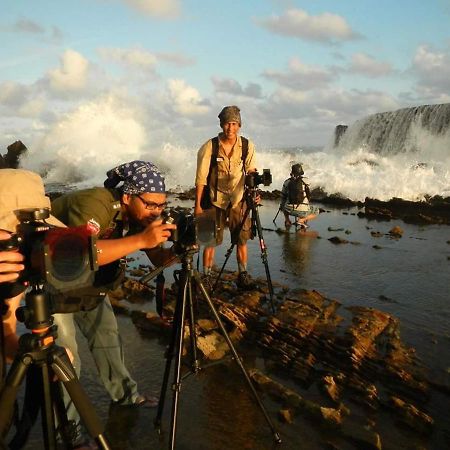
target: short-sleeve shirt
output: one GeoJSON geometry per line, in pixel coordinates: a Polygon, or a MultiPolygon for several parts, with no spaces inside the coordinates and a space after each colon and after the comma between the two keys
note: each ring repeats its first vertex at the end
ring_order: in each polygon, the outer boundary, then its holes
{"type": "Polygon", "coordinates": [[[101,239],[107,239],[113,237],[121,237],[122,231],[118,226],[122,219],[121,214],[120,191],[116,189],[110,189],[99,187],[70,192],[52,201],[52,214],[68,226],[74,226],[87,225],[91,231],[101,239]]]}
{"type": "MultiPolygon", "coordinates": [[[[242,199],[244,191],[245,174],[256,168],[255,146],[249,139],[248,146],[248,152],[244,163],[242,160],[242,140],[239,135],[231,153],[228,157],[223,148],[219,138],[219,149],[217,157],[217,166],[212,170],[217,170],[217,200],[214,200],[216,194],[215,183],[210,184],[212,203],[216,206],[222,209],[226,209],[230,206],[235,207],[242,199]]],[[[197,168],[195,185],[206,185],[209,171],[212,151],[212,140],[210,139],[199,149],[197,157],[197,168]]],[[[211,173],[211,180],[215,180],[215,173],[211,173]]]]}

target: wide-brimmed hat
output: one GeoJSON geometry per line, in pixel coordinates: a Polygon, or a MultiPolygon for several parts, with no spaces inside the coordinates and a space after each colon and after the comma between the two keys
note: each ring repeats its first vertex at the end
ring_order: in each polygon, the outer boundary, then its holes
{"type": "MultiPolygon", "coordinates": [[[[51,206],[49,197],[46,196],[42,178],[36,173],[21,169],[0,169],[0,229],[14,232],[19,222],[15,214],[17,210],[33,208],[46,209],[50,210],[51,206]]],[[[45,221],[50,224],[61,227],[65,227],[65,225],[53,216],[51,214],[45,221]]]]}

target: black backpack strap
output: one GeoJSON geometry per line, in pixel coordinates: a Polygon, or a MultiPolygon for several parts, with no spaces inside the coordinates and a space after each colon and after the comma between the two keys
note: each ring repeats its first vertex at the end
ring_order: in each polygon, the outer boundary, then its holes
{"type": "Polygon", "coordinates": [[[243,167],[244,173],[246,174],[245,164],[248,153],[248,143],[249,143],[248,139],[242,136],[241,135],[242,147],[242,152],[241,159],[242,157],[243,167]]]}
{"type": "MultiPolygon", "coordinates": [[[[212,145],[212,150],[211,154],[210,165],[207,180],[207,186],[210,186],[211,176],[213,168],[217,167],[217,158],[219,150],[219,140],[217,136],[211,139],[212,145]]],[[[217,200],[218,175],[216,170],[215,172],[215,176],[214,185],[215,183],[214,201],[218,201],[217,200]]]]}

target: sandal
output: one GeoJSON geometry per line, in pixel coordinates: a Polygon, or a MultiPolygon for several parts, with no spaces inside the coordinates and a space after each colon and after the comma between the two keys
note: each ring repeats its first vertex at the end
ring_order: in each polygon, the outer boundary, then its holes
{"type": "Polygon", "coordinates": [[[138,395],[134,402],[134,406],[146,408],[153,408],[157,407],[159,403],[159,399],[158,398],[154,396],[138,395]]]}

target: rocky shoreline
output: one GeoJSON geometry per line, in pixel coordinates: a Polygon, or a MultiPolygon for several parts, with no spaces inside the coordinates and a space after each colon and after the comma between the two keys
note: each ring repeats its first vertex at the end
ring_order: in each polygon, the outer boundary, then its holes
{"type": "MultiPolygon", "coordinates": [[[[358,216],[373,220],[387,221],[400,219],[406,223],[417,224],[439,224],[450,225],[450,197],[445,197],[437,196],[429,197],[424,201],[415,202],[393,197],[390,201],[383,201],[366,197],[364,202],[355,201],[337,194],[333,194],[329,195],[319,188],[311,190],[311,201],[314,203],[320,203],[323,205],[331,205],[342,208],[356,207],[360,209],[358,216]]],[[[278,201],[281,197],[281,191],[277,190],[271,191],[261,191],[261,195],[262,199],[268,199],[278,201]]],[[[184,192],[171,194],[183,200],[195,200],[195,189],[193,188],[184,192]]]]}
{"type": "MultiPolygon", "coordinates": [[[[329,430],[333,436],[326,448],[341,449],[350,444],[360,449],[403,448],[419,448],[416,443],[425,440],[432,433],[436,418],[431,415],[429,405],[439,395],[450,401],[450,387],[444,375],[441,382],[421,362],[414,349],[405,345],[400,336],[399,320],[392,315],[377,309],[356,306],[344,307],[339,301],[325,297],[321,292],[293,289],[275,283],[276,314],[269,312],[267,284],[265,279],[255,279],[258,288],[249,292],[238,290],[235,285],[236,273],[226,272],[211,298],[231,338],[242,354],[249,352],[263,359],[264,367],[247,368],[254,382],[279,404],[278,419],[288,424],[295,424],[305,419],[329,430]],[[392,424],[387,430],[384,423],[392,424]]],[[[147,272],[134,269],[125,285],[117,291],[113,301],[116,311],[129,315],[137,328],[157,336],[170,335],[171,325],[155,313],[140,311],[123,300],[145,291],[145,298],[154,297],[152,287],[144,287],[132,278],[147,272]]],[[[199,294],[196,306],[197,315],[196,330],[198,347],[205,358],[215,360],[223,358],[230,351],[204,300],[199,294]]],[[[167,291],[164,313],[169,318],[173,313],[178,289],[174,283],[167,291]]]]}

